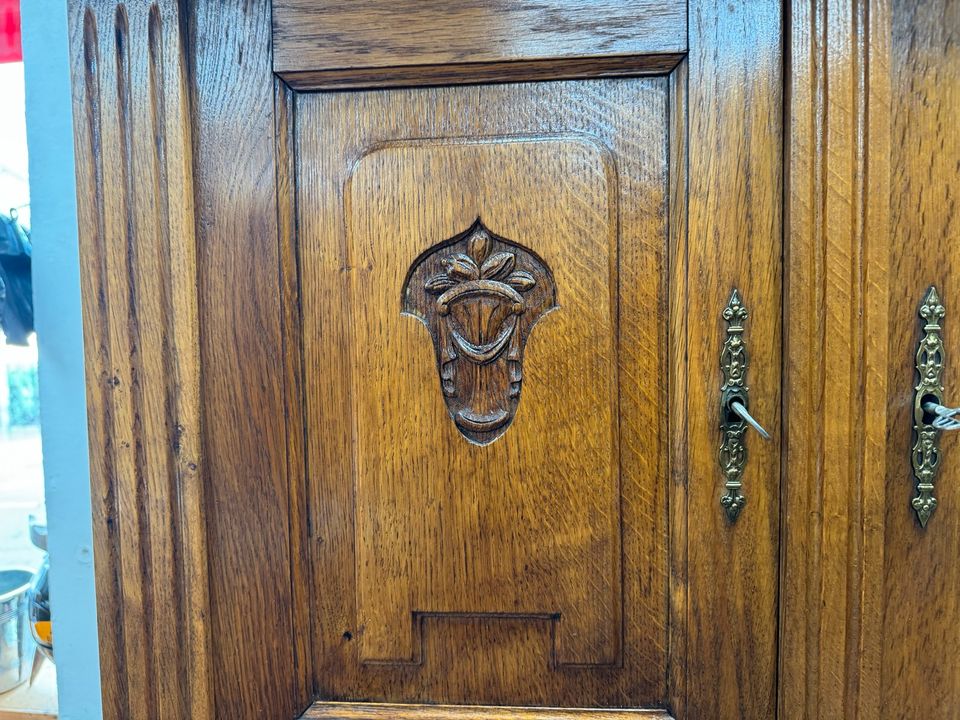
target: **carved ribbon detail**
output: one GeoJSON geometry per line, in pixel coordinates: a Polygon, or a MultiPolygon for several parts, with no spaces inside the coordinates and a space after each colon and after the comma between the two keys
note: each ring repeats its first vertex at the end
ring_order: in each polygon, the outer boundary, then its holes
{"type": "Polygon", "coordinates": [[[420,318],[430,332],[434,343],[442,393],[449,413],[460,433],[472,442],[483,446],[500,437],[512,422],[519,404],[524,346],[534,323],[556,306],[556,291],[552,274],[545,262],[529,250],[488,230],[478,218],[467,230],[433,247],[417,259],[409,271],[402,290],[402,312],[420,318]]]}
{"type": "Polygon", "coordinates": [[[720,420],[721,442],[719,453],[719,461],[725,480],[725,493],[721,498],[721,504],[731,522],[736,520],[746,501],[746,497],[741,493],[742,484],[741,480],[747,458],[744,435],[748,425],[730,409],[730,403],[738,401],[747,406],[749,388],[745,385],[748,365],[748,354],[743,340],[744,322],[749,315],[735,288],[722,315],[727,322],[727,336],[723,346],[720,359],[723,381],[721,388],[721,416],[720,420]]]}
{"type": "Polygon", "coordinates": [[[915,393],[914,422],[915,444],[912,451],[912,464],[919,494],[911,502],[921,525],[925,527],[938,502],[933,493],[940,457],[939,444],[941,431],[932,425],[932,421],[922,407],[925,402],[941,403],[944,390],[942,383],[942,372],[944,361],[944,351],[940,322],[945,317],[945,309],[939,298],[936,288],[931,285],[919,309],[919,315],[925,320],[924,335],[919,344],[916,356],[916,366],[919,378],[915,393]]]}

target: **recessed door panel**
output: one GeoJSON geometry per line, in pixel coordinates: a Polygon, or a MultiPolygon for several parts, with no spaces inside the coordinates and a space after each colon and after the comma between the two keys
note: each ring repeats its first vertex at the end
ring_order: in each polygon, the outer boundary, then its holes
{"type": "Polygon", "coordinates": [[[546,618],[556,623],[551,659],[557,664],[610,665],[619,658],[621,591],[616,336],[616,205],[608,184],[616,180],[604,149],[591,142],[573,139],[492,139],[481,141],[402,142],[371,151],[357,162],[346,188],[352,404],[356,454],[354,458],[359,657],[363,662],[421,662],[420,617],[462,615],[546,618]]]}
{"type": "Polygon", "coordinates": [[[668,593],[666,393],[668,360],[667,263],[668,91],[663,78],[296,96],[297,188],[308,455],[316,585],[315,653],[321,696],[328,699],[586,706],[663,706],[666,696],[668,593]]]}

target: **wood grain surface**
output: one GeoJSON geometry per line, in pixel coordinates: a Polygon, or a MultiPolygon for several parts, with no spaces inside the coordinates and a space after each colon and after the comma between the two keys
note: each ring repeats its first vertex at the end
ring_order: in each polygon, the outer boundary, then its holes
{"type": "Polygon", "coordinates": [[[284,366],[284,403],[287,428],[287,474],[289,479],[290,573],[296,693],[300,703],[313,697],[313,657],[312,648],[313,596],[314,586],[309,558],[310,544],[308,523],[303,388],[304,383],[300,311],[300,286],[297,259],[296,234],[296,189],[293,181],[295,168],[293,123],[294,95],[284,83],[275,81],[275,103],[278,227],[280,242],[280,289],[282,301],[283,350],[284,366]]]}
{"type": "MultiPolygon", "coordinates": [[[[361,661],[423,661],[413,621],[421,613],[437,616],[436,625],[449,614],[556,616],[550,662],[559,665],[613,665],[620,657],[621,614],[620,484],[617,349],[617,208],[614,167],[602,148],[589,140],[533,138],[526,140],[413,144],[409,141],[367,152],[355,165],[347,185],[348,265],[353,269],[346,307],[351,328],[356,498],[359,644],[361,661]],[[526,356],[499,375],[495,361],[472,367],[485,370],[472,393],[454,376],[454,392],[467,402],[455,420],[503,413],[497,378],[522,378],[517,419],[494,445],[467,443],[444,405],[431,341],[418,321],[397,312],[398,290],[417,255],[450,237],[449,227],[468,229],[473,212],[506,237],[517,238],[551,266],[560,305],[531,329],[526,356]]],[[[475,328],[463,301],[447,317],[470,338],[499,335],[499,316],[475,328]]],[[[463,361],[445,365],[460,376],[472,371],[463,361]]],[[[627,310],[656,318],[656,305],[627,310]]],[[[656,455],[656,434],[642,444],[646,453],[656,455]]],[[[437,633],[427,622],[420,632],[437,633]]]]}
{"type": "MultiPolygon", "coordinates": [[[[937,490],[940,505],[924,530],[910,505],[916,486],[911,469],[913,387],[916,383],[915,354],[922,328],[916,309],[930,284],[936,284],[949,314],[956,287],[956,170],[960,148],[950,111],[960,96],[959,5],[955,2],[821,1],[792,3],[792,24],[788,294],[789,359],[786,371],[790,482],[785,496],[781,716],[787,718],[846,718],[959,717],[960,665],[956,661],[959,577],[952,559],[958,542],[957,495],[953,486],[955,438],[944,434],[937,490]]],[[[944,322],[946,396],[956,387],[951,358],[960,352],[956,337],[944,322]]]]}
{"type": "Polygon", "coordinates": [[[309,655],[293,638],[290,540],[289,506],[295,497],[288,482],[284,413],[276,191],[274,187],[273,82],[265,38],[269,38],[269,6],[198,5],[188,9],[176,2],[132,4],[106,2],[70,3],[79,207],[99,617],[105,718],[293,717],[313,699],[309,655]],[[262,54],[248,66],[241,63],[247,46],[262,54]],[[228,28],[243,28],[223,43],[228,28]]]}
{"type": "MultiPolygon", "coordinates": [[[[433,13],[434,36],[391,26],[388,5],[362,19],[346,3],[305,23],[310,49],[278,41],[276,58],[290,52],[303,83],[430,84],[672,71],[670,76],[359,93],[296,94],[272,76],[270,42],[284,22],[265,1],[134,5],[73,1],[71,12],[90,413],[105,706],[107,717],[293,717],[319,697],[583,706],[671,707],[677,717],[770,717],[774,716],[780,453],[752,436],[745,489],[750,499],[736,526],[727,525],[718,501],[723,481],[716,461],[721,311],[734,284],[750,308],[752,410],[777,433],[780,364],[781,18],[776,2],[692,3],[689,61],[677,62],[686,48],[686,12],[674,4],[558,4],[552,8],[489,4],[406,8],[412,22],[433,13]],[[444,408],[429,332],[399,312],[399,284],[418,252],[454,236],[489,211],[504,220],[495,230],[552,260],[560,307],[531,330],[524,360],[524,389],[514,426],[488,448],[496,463],[458,434],[444,408]],[[462,32],[465,21],[512,24],[471,47],[462,32]],[[335,21],[355,34],[341,42],[311,23],[335,21]],[[408,550],[441,539],[414,568],[408,550]],[[404,629],[389,616],[398,606],[412,613],[404,629]],[[456,473],[432,473],[432,464],[449,461],[456,473]]],[[[431,717],[448,709],[320,705],[310,712],[431,717]]],[[[516,717],[576,717],[564,711],[503,709],[516,717]]],[[[858,535],[830,537],[859,558],[858,535]]],[[[850,580],[847,596],[869,597],[867,580],[850,580]]],[[[829,441],[835,457],[848,439],[840,426],[829,441]]]]}
{"type": "Polygon", "coordinates": [[[198,273],[200,286],[201,351],[206,495],[210,599],[209,631],[213,642],[212,670],[217,717],[289,719],[303,710],[312,698],[297,669],[302,646],[292,639],[306,629],[294,626],[291,547],[290,484],[288,461],[289,449],[281,298],[274,79],[270,70],[270,4],[267,0],[194,3],[189,21],[191,64],[198,273]]]}
{"type": "Polygon", "coordinates": [[[182,61],[186,45],[178,2],[131,5],[104,1],[70,4],[80,246],[96,574],[104,713],[106,718],[213,718],[211,683],[207,557],[202,479],[199,324],[189,88],[182,61]]]}
{"type": "Polygon", "coordinates": [[[663,301],[667,284],[667,86],[664,78],[299,96],[296,102],[298,206],[305,367],[327,368],[306,376],[307,446],[314,541],[316,671],[320,697],[505,704],[649,706],[665,703],[667,603],[666,428],[667,318],[663,301]],[[559,308],[543,317],[530,333],[523,361],[523,389],[516,421],[498,441],[484,447],[473,445],[457,431],[444,406],[431,336],[416,318],[401,316],[400,294],[406,273],[420,254],[471,226],[478,216],[496,232],[537,253],[554,273],[559,308]]]}
{"type": "MultiPolygon", "coordinates": [[[[802,0],[791,4],[791,45],[786,320],[788,337],[784,368],[787,483],[784,498],[780,712],[783,718],[878,718],[881,694],[880,641],[883,632],[882,567],[887,394],[895,391],[887,384],[888,298],[890,243],[888,220],[890,117],[888,70],[889,15],[886,1],[802,0]]],[[[909,475],[909,457],[905,454],[903,467],[909,475]]]]}
{"type": "Polygon", "coordinates": [[[569,58],[473,63],[452,63],[436,65],[417,65],[369,68],[365,67],[325,70],[279,71],[278,76],[291,87],[300,91],[313,91],[434,86],[575,79],[594,79],[608,77],[634,77],[668,74],[685,56],[681,53],[663,53],[652,55],[638,55],[592,58],[569,58]]]}
{"type": "MultiPolygon", "coordinates": [[[[685,717],[687,645],[687,614],[689,590],[687,579],[688,488],[687,467],[687,323],[671,322],[668,330],[669,362],[668,402],[673,411],[668,420],[670,478],[668,488],[669,562],[668,687],[668,706],[675,718],[685,717]]],[[[687,104],[688,100],[688,64],[684,60],[669,77],[670,114],[668,133],[669,155],[668,262],[672,269],[668,300],[671,315],[687,318],[688,258],[687,218],[688,162],[687,104]]]]}
{"type": "Polygon", "coordinates": [[[960,536],[960,452],[957,433],[942,433],[939,474],[936,483],[937,508],[925,528],[920,527],[910,503],[917,487],[910,467],[913,391],[916,382],[915,355],[923,324],[916,312],[928,286],[935,283],[947,313],[943,326],[945,403],[955,407],[960,396],[960,223],[958,197],[960,190],[960,133],[955,112],[960,103],[960,1],[930,0],[920,3],[893,3],[891,12],[892,28],[890,87],[892,97],[890,183],[889,370],[887,400],[887,457],[884,554],[884,607],[881,717],[960,717],[960,570],[957,560],[960,536]]]}
{"type": "Polygon", "coordinates": [[[689,585],[684,712],[685,718],[772,718],[776,712],[776,682],[780,476],[781,268],[782,116],[781,7],[779,2],[705,0],[690,2],[690,33],[688,120],[689,189],[687,297],[687,498],[688,508],[687,581],[689,585]],[[724,479],[718,464],[721,374],[719,364],[724,327],[721,315],[735,286],[750,313],[744,337],[751,359],[749,374],[751,411],[774,437],[766,443],[752,430],[746,441],[749,456],[743,478],[746,505],[735,524],[730,524],[719,503],[724,479]]]}
{"type": "Polygon", "coordinates": [[[508,0],[470,0],[453,4],[439,0],[368,0],[359,3],[346,0],[324,3],[321,8],[312,0],[276,0],[273,4],[274,70],[278,72],[385,68],[561,58],[566,59],[684,52],[686,48],[686,6],[682,0],[637,0],[627,3],[604,0],[549,0],[542,2],[512,2],[508,0]]]}
{"type": "Polygon", "coordinates": [[[670,714],[661,710],[571,710],[558,708],[484,707],[480,706],[406,705],[366,703],[345,703],[317,702],[303,715],[303,720],[541,720],[674,720],[670,714]]]}

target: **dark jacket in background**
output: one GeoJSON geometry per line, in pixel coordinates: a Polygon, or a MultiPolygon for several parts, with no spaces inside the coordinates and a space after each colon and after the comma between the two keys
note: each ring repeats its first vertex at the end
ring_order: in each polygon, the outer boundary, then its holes
{"type": "Polygon", "coordinates": [[[0,213],[0,325],[6,337],[7,345],[26,345],[28,337],[34,329],[31,264],[32,248],[28,232],[13,218],[0,213]]]}

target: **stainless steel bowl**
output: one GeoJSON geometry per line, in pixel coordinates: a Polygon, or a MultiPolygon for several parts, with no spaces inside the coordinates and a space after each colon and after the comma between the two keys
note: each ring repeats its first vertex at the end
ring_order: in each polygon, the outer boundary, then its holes
{"type": "Polygon", "coordinates": [[[23,569],[0,569],[0,693],[7,692],[29,679],[35,649],[35,643],[29,627],[27,593],[31,585],[32,571],[23,569]]]}

